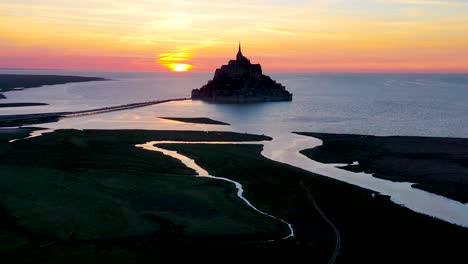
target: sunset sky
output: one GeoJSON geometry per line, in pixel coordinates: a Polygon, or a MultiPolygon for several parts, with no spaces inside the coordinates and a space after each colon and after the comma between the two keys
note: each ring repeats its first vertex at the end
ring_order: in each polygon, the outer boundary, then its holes
{"type": "Polygon", "coordinates": [[[168,71],[171,64],[191,64],[193,71],[211,71],[236,55],[238,40],[242,42],[244,54],[254,62],[260,62],[266,71],[332,72],[336,71],[357,72],[363,71],[380,72],[468,72],[468,0],[331,0],[301,1],[260,0],[256,1],[239,0],[201,1],[161,0],[1,0],[0,5],[0,68],[33,68],[68,69],[168,71]]]}

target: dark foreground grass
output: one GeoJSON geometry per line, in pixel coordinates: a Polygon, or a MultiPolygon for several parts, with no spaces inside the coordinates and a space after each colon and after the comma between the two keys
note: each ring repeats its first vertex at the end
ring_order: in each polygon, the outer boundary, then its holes
{"type": "Polygon", "coordinates": [[[175,150],[195,159],[197,163],[215,175],[231,178],[244,184],[247,198],[264,210],[272,213],[292,223],[297,233],[294,248],[283,247],[283,255],[290,255],[293,261],[303,257],[312,263],[326,263],[335,246],[334,232],[317,212],[301,186],[301,182],[322,210],[335,225],[341,234],[341,249],[337,259],[337,263],[406,263],[410,262],[421,263],[455,263],[464,257],[464,248],[468,241],[468,233],[466,229],[419,214],[397,205],[382,196],[372,197],[369,191],[325,177],[310,173],[266,159],[260,153],[263,146],[257,145],[171,145],[162,145],[162,147],[175,150]]]}
{"type": "Polygon", "coordinates": [[[287,227],[282,223],[254,212],[235,196],[236,192],[232,184],[206,178],[194,177],[194,172],[176,160],[160,153],[137,148],[133,145],[153,140],[264,140],[268,137],[245,134],[216,132],[144,131],[131,130],[109,131],[88,130],[84,131],[61,130],[39,137],[7,143],[11,139],[27,136],[29,129],[11,129],[0,132],[0,254],[4,262],[33,263],[126,263],[134,261],[152,263],[179,250],[203,255],[203,250],[220,248],[230,252],[230,245],[243,245],[248,249],[252,242],[282,237],[287,234],[287,227]]]}
{"type": "Polygon", "coordinates": [[[32,131],[40,130],[43,128],[27,127],[24,127],[20,128],[0,128],[0,144],[2,144],[2,150],[4,145],[3,144],[8,142],[9,140],[19,138],[23,138],[28,136],[32,131]]]}
{"type": "Polygon", "coordinates": [[[413,187],[418,188],[454,199],[464,203],[468,203],[468,139],[456,138],[394,136],[386,137],[338,134],[309,133],[305,132],[297,134],[316,137],[323,141],[323,145],[316,148],[303,150],[301,153],[314,160],[325,163],[345,163],[350,164],[354,161],[359,161],[359,165],[342,167],[351,171],[372,173],[376,177],[394,181],[414,182],[413,187]]]}

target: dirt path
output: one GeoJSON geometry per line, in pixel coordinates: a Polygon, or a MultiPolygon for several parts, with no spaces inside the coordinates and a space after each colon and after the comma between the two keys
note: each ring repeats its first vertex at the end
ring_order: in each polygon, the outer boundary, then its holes
{"type": "Polygon", "coordinates": [[[303,188],[306,193],[308,199],[314,206],[314,207],[323,219],[330,225],[334,232],[335,238],[335,246],[334,251],[329,261],[328,260],[328,264],[332,264],[336,262],[335,261],[339,253],[341,245],[341,238],[340,233],[336,226],[334,224],[319,207],[314,198],[304,185],[302,181],[299,185],[303,188]]]}

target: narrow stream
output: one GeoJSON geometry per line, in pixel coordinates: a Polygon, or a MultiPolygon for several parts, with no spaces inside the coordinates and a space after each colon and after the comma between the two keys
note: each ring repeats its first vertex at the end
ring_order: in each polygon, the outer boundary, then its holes
{"type": "Polygon", "coordinates": [[[164,149],[160,147],[154,146],[157,144],[169,144],[173,143],[178,144],[248,144],[259,143],[257,142],[193,142],[171,141],[152,141],[143,144],[139,144],[135,146],[148,150],[160,152],[164,154],[180,160],[183,164],[192,169],[195,170],[199,177],[205,177],[224,181],[229,182],[234,184],[237,190],[237,196],[241,199],[251,208],[257,212],[261,214],[279,221],[283,223],[288,226],[290,233],[282,239],[287,239],[295,236],[294,231],[291,224],[282,219],[276,217],[260,210],[251,204],[243,195],[243,187],[240,183],[227,178],[214,176],[210,175],[207,171],[198,165],[197,165],[195,161],[175,151],[164,149]]]}
{"type": "MultiPolygon", "coordinates": [[[[275,135],[272,141],[252,142],[201,142],[155,141],[138,146],[148,149],[162,152],[180,160],[189,167],[197,171],[198,175],[221,179],[237,184],[229,179],[211,176],[207,171],[197,165],[193,160],[174,151],[173,152],[160,148],[154,146],[154,144],[171,143],[184,144],[260,144],[265,145],[261,154],[265,157],[275,161],[291,165],[313,173],[329,177],[389,196],[391,201],[397,204],[416,212],[440,219],[447,222],[459,225],[464,227],[468,227],[468,205],[442,196],[411,187],[412,183],[408,182],[395,182],[374,177],[370,174],[362,172],[357,173],[338,168],[341,164],[325,164],[310,159],[298,152],[305,149],[317,147],[322,145],[322,141],[316,138],[289,133],[275,135]]],[[[238,196],[255,209],[242,195],[242,189],[240,189],[238,196]]]]}

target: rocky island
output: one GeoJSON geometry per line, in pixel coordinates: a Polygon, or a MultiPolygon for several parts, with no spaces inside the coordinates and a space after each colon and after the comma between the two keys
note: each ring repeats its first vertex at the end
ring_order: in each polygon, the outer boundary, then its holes
{"type": "Polygon", "coordinates": [[[292,94],[286,90],[284,86],[262,73],[262,69],[260,64],[252,64],[249,59],[242,54],[240,43],[236,60],[230,60],[229,63],[216,70],[214,78],[201,88],[192,90],[192,99],[223,103],[241,103],[256,102],[279,101],[292,101],[292,94]]]}

